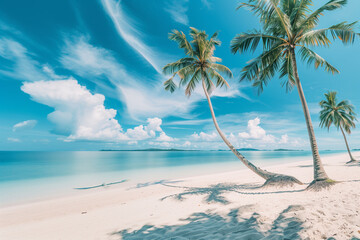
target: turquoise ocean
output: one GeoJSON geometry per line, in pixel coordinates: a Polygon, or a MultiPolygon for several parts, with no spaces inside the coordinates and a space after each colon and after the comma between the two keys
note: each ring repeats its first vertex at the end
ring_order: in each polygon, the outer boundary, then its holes
{"type": "MultiPolygon", "coordinates": [[[[132,183],[149,183],[155,181],[184,178],[193,176],[210,174],[219,172],[239,170],[245,168],[230,151],[66,151],[62,152],[8,151],[0,151],[0,207],[70,194],[80,190],[74,189],[125,180],[132,183]]],[[[244,151],[243,155],[256,164],[264,167],[270,165],[293,162],[301,160],[311,160],[311,152],[307,151],[244,151]]],[[[339,153],[344,151],[325,151],[320,154],[328,154],[339,153]]]]}

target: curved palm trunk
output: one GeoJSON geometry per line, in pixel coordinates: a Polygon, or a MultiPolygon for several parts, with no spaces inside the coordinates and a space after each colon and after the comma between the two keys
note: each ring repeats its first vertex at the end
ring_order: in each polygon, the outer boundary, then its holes
{"type": "Polygon", "coordinates": [[[347,141],[346,136],[344,132],[342,127],[340,126],[341,131],[343,135],[346,145],[347,149],[348,152],[350,157],[350,161],[347,163],[354,162],[356,161],[352,155],[347,141]]]}
{"type": "Polygon", "coordinates": [[[258,175],[266,180],[276,176],[279,176],[281,174],[272,173],[265,170],[263,170],[257,167],[250,162],[241,154],[240,154],[228,140],[219,127],[213,109],[209,94],[208,94],[204,80],[202,80],[202,85],[208,102],[212,117],[215,127],[221,137],[225,143],[241,162],[251,170],[258,175]]]}
{"type": "Polygon", "coordinates": [[[297,67],[294,47],[291,50],[291,61],[294,75],[298,92],[302,105],[306,122],[312,153],[313,157],[314,175],[314,180],[317,181],[328,180],[329,178],[326,173],[323,167],[323,165],[320,157],[316,140],[312,123],[309,111],[307,104],[299,77],[297,67]]]}

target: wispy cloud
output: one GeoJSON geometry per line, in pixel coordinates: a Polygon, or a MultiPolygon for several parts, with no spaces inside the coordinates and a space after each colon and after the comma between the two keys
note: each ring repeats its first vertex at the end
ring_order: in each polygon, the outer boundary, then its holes
{"type": "Polygon", "coordinates": [[[20,129],[30,129],[34,127],[37,123],[37,121],[35,120],[28,120],[21,122],[14,125],[13,127],[13,131],[16,131],[20,129]]]}
{"type": "Polygon", "coordinates": [[[150,47],[143,41],[144,37],[142,33],[132,24],[133,20],[128,16],[126,14],[121,5],[121,0],[118,1],[114,0],[101,0],[102,5],[105,11],[111,19],[120,37],[121,37],[137,52],[159,73],[161,73],[161,69],[165,62],[161,55],[150,47]]]}
{"type": "Polygon", "coordinates": [[[188,9],[188,5],[189,1],[187,0],[170,0],[166,2],[165,9],[171,16],[174,21],[184,25],[189,25],[189,21],[187,13],[188,9]]]}
{"type": "Polygon", "coordinates": [[[38,80],[44,80],[49,77],[41,70],[41,64],[38,62],[32,59],[31,55],[34,55],[28,51],[23,45],[16,41],[10,38],[5,38],[5,37],[0,39],[0,56],[12,62],[14,65],[8,65],[7,68],[0,70],[0,74],[16,79],[21,80],[31,81],[38,80]]]}
{"type": "MultiPolygon", "coordinates": [[[[65,46],[60,60],[64,67],[74,72],[78,75],[96,83],[100,87],[104,89],[114,97],[125,103],[127,111],[132,118],[139,120],[150,117],[162,117],[170,115],[186,117],[195,106],[192,104],[202,98],[198,96],[190,99],[186,98],[182,92],[178,92],[171,94],[165,91],[162,84],[162,78],[157,81],[155,81],[150,78],[142,76],[141,77],[128,73],[123,65],[119,63],[112,52],[106,49],[91,45],[86,37],[79,37],[71,40],[65,40],[65,46]],[[103,79],[104,75],[111,83],[110,87],[103,79]]],[[[159,76],[154,77],[159,79],[159,76]]]]}
{"type": "Polygon", "coordinates": [[[211,4],[210,0],[201,0],[202,3],[208,8],[212,7],[211,6],[211,4]]]}

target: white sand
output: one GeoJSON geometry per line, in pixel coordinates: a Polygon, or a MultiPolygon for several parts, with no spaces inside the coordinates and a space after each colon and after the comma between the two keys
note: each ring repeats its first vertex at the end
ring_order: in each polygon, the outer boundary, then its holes
{"type": "MultiPolygon", "coordinates": [[[[342,181],[328,190],[317,192],[302,191],[307,185],[277,189],[254,189],[253,186],[259,186],[263,181],[251,172],[246,170],[183,179],[179,182],[156,184],[136,188],[135,183],[131,188],[120,185],[106,188],[87,190],[73,196],[14,206],[0,209],[0,239],[5,240],[26,239],[43,240],[62,239],[66,240],[95,239],[327,239],[332,237],[339,240],[360,238],[360,165],[348,166],[344,164],[348,158],[345,153],[323,157],[326,171],[333,180],[342,181]]],[[[268,167],[268,170],[292,175],[306,183],[311,182],[313,172],[311,160],[284,165],[268,167]]],[[[354,156],[360,156],[359,152],[354,156]]]]}

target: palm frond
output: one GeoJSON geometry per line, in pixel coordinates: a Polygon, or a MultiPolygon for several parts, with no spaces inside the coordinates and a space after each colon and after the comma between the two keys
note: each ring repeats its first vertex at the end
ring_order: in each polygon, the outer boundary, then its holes
{"type": "Polygon", "coordinates": [[[201,80],[201,72],[200,68],[197,68],[194,72],[194,73],[189,81],[185,90],[185,95],[189,97],[190,97],[195,88],[197,83],[201,80]]]}
{"type": "Polygon", "coordinates": [[[242,33],[235,36],[231,41],[231,52],[235,54],[235,53],[239,52],[241,54],[246,51],[250,49],[250,51],[254,52],[257,48],[260,41],[261,39],[264,49],[270,49],[273,45],[278,44],[281,42],[284,43],[287,41],[285,39],[270,35],[264,34],[258,31],[251,31],[253,32],[246,33],[242,33]]]}
{"type": "Polygon", "coordinates": [[[169,39],[178,43],[179,48],[181,48],[185,50],[185,54],[191,56],[195,55],[194,54],[193,50],[184,33],[177,30],[173,30],[169,35],[169,39]]]}
{"type": "Polygon", "coordinates": [[[208,74],[209,72],[210,78],[208,79],[212,80],[210,79],[215,79],[216,81],[216,85],[217,87],[221,87],[226,86],[224,87],[229,87],[229,85],[225,79],[215,70],[213,68],[209,68],[208,70],[207,68],[208,74]]]}
{"type": "Polygon", "coordinates": [[[286,87],[286,91],[289,92],[294,88],[296,81],[295,83],[295,79],[293,69],[291,62],[291,58],[290,52],[286,52],[285,55],[285,57],[283,59],[282,65],[280,69],[280,78],[288,77],[286,81],[285,79],[281,85],[286,87]]]}
{"type": "Polygon", "coordinates": [[[171,63],[168,64],[163,67],[163,74],[168,75],[173,74],[177,72],[181,69],[194,64],[196,61],[197,60],[191,57],[192,58],[183,58],[175,62],[171,63]]]}
{"type": "Polygon", "coordinates": [[[230,69],[227,67],[223,65],[215,63],[211,63],[210,66],[210,67],[214,69],[218,72],[225,74],[227,77],[232,78],[233,76],[233,75],[230,69]]]}
{"type": "Polygon", "coordinates": [[[339,39],[345,44],[354,42],[356,38],[360,36],[360,34],[355,32],[354,30],[358,22],[356,22],[358,21],[350,23],[344,22],[331,26],[328,28],[321,29],[315,30],[310,31],[304,34],[299,38],[299,42],[304,44],[316,46],[320,45],[324,45],[328,46],[331,42],[328,38],[328,35],[331,35],[333,39],[339,39]]]}
{"type": "Polygon", "coordinates": [[[326,71],[333,73],[331,74],[339,73],[339,71],[333,66],[324,59],[319,55],[313,51],[306,47],[301,47],[299,51],[300,55],[301,53],[302,60],[307,62],[310,66],[310,64],[314,64],[315,68],[318,68],[319,66],[324,67],[326,71]]]}
{"type": "Polygon", "coordinates": [[[165,89],[166,91],[170,91],[172,93],[176,90],[177,86],[173,80],[173,78],[175,75],[169,79],[168,80],[164,82],[165,89]]]}
{"type": "Polygon", "coordinates": [[[318,25],[319,20],[320,16],[322,16],[325,11],[330,11],[338,9],[342,7],[347,4],[347,0],[331,0],[316,10],[300,23],[300,29],[311,29],[318,25]]]}

